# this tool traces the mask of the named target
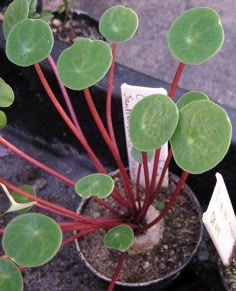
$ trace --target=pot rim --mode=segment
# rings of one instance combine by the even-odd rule
[[[194,203],[195,207],[194,209],[197,211],[200,225],[199,233],[199,237],[194,249],[192,252],[190,257],[179,267],[173,271],[169,273],[163,277],[149,281],[137,283],[131,283],[120,281],[116,281],[115,285],[119,286],[128,287],[146,287],[154,284],[161,283],[168,279],[172,280],[176,278],[180,273],[190,262],[194,256],[196,254],[202,239],[203,233],[203,224],[201,219],[202,215],[202,212],[200,204],[196,196],[189,186],[187,184],[183,185],[189,190],[188,194],[191,193],[189,196],[192,202]],[[95,270],[86,259],[80,249],[78,239],[75,240],[76,247],[82,260],[90,271],[95,274],[101,279],[107,282],[111,282],[111,278],[108,277]],[[89,200],[90,199],[82,199],[76,211],[77,213],[81,213],[82,208],[86,205]],[[120,170],[116,170],[109,174],[114,175],[118,173],[119,171]],[[176,174],[171,174],[176,178],[177,178]]]

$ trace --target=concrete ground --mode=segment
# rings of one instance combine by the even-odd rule
[[[236,85],[236,35],[235,31],[236,25],[236,19],[235,15],[236,9],[236,0],[200,0],[196,1],[192,0],[168,0],[164,1],[150,0],[100,0],[73,0],[73,6],[79,9],[87,12],[94,17],[99,18],[104,11],[113,5],[121,4],[126,5],[134,9],[137,13],[139,17],[139,28],[133,39],[126,43],[119,46],[117,60],[119,63],[156,78],[169,82],[171,82],[178,63],[172,56],[167,48],[166,35],[169,27],[172,21],[185,10],[197,6],[208,6],[216,10],[221,17],[225,33],[225,41],[221,51],[211,60],[204,64],[197,66],[186,66],[180,81],[180,87],[190,90],[201,90],[207,93],[211,99],[213,99],[236,108],[236,101],[235,97]]]

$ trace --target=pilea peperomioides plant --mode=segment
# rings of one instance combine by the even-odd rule
[[[101,18],[99,25],[100,31],[112,46],[103,41],[81,38],[61,53],[56,65],[50,54],[53,47],[53,34],[48,24],[41,19],[29,19],[29,0],[15,0],[9,6],[5,14],[3,25],[6,42],[6,54],[10,61],[17,65],[25,67],[33,65],[48,96],[59,113],[86,151],[99,172],[82,178],[75,182],[31,157],[7,141],[4,137],[0,135],[0,143],[31,163],[75,188],[76,193],[83,198],[91,198],[112,213],[96,219],[82,215],[38,197],[30,186],[17,187],[0,177],[1,187],[7,201],[5,209],[0,208],[2,215],[14,210],[18,215],[2,230],[2,245],[5,253],[0,260],[0,290],[23,290],[23,284],[20,270],[26,267],[35,267],[46,263],[54,257],[61,247],[87,234],[102,228],[107,231],[104,240],[105,246],[118,250],[121,254],[115,271],[110,283],[109,290],[113,288],[123,261],[133,243],[136,234],[144,233],[163,218],[172,206],[176,199],[189,174],[197,174],[205,172],[217,165],[227,153],[231,138],[231,124],[227,114],[220,106],[209,100],[206,94],[195,90],[186,94],[176,103],[173,100],[178,83],[185,64],[200,64],[212,58],[220,49],[223,43],[224,35],[221,22],[216,12],[209,8],[204,7],[187,10],[171,25],[168,34],[168,43],[171,53],[180,61],[168,95],[154,94],[144,98],[136,104],[131,113],[129,123],[129,135],[134,148],[134,157],[144,169],[145,187],[142,197],[136,193],[120,156],[113,129],[111,110],[111,100],[117,44],[129,40],[134,34],[138,26],[138,18],[134,10],[121,6],[115,6],[107,10]],[[65,87],[75,90],[83,90],[86,102],[101,134],[113,156],[119,170],[125,193],[121,193],[88,143],[76,117]],[[147,224],[145,218],[148,210],[157,197],[172,156],[183,171],[175,190],[169,201],[161,207],[160,214]],[[109,73],[108,80],[106,109],[107,129],[103,124],[94,104],[89,89]],[[69,110],[68,115],[58,101],[51,88],[39,64],[44,59],[48,60],[56,76]],[[8,85],[0,78],[0,107],[9,106],[14,98],[14,94]],[[168,142],[171,146],[160,179],[156,181],[160,150],[161,146]],[[34,206],[63,216],[68,221],[57,223],[51,218],[38,213],[22,213]],[[6,125],[6,115],[0,111],[0,128]],[[150,178],[147,165],[149,159],[153,159],[154,165]],[[117,209],[105,198],[109,196],[116,201]],[[63,239],[63,233],[77,231],[77,232]]]

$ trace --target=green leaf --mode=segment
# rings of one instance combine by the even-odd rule
[[[157,210],[161,211],[165,208],[166,204],[164,201],[156,201],[154,202],[154,206]]]
[[[108,9],[102,16],[99,23],[99,29],[102,35],[108,40],[114,42],[124,42],[128,40],[133,36],[137,29],[138,25],[138,17],[136,13],[131,9],[120,5],[118,5]]]
[[[0,107],[7,107],[11,105],[14,101],[14,92],[10,86],[6,83],[5,82],[1,77],[0,79]]]
[[[6,125],[7,123],[7,119],[6,114],[2,111],[0,111],[0,129],[3,129]]]
[[[108,71],[110,67],[112,60],[112,54],[110,46],[106,43],[100,40],[92,40],[84,38],[79,38],[71,47],[64,50],[60,56],[57,63],[58,67],[58,71],[61,79],[65,86],[71,89],[76,90],[81,90],[89,87],[95,84],[103,78]]]
[[[132,157],[136,162],[141,163],[142,163],[142,152],[137,150],[136,148],[132,147],[131,153]],[[152,160],[152,159],[154,155],[154,151],[148,151],[147,154],[147,159],[148,161]]]
[[[32,202],[33,201],[27,198],[28,197],[23,196],[18,193],[12,190],[11,195],[15,201],[16,202],[20,204],[24,204],[28,202]],[[18,187],[20,188],[20,189],[34,196],[36,196],[36,192],[34,188],[32,186],[28,185],[22,185]],[[21,213],[23,213],[28,211],[33,207],[29,207],[19,211]]]
[[[176,104],[179,110],[183,108],[185,106],[192,102],[202,100],[209,100],[209,97],[204,93],[200,91],[191,91],[187,93],[181,96],[181,97]]]
[[[207,7],[202,7],[198,8],[193,8],[186,11],[179,17],[175,21],[171,26],[168,33],[168,43],[171,53],[181,62],[187,64],[200,64],[205,62],[212,58],[220,49],[223,43],[224,39],[224,33],[220,18],[217,13],[213,10]]]
[[[97,173],[86,176],[80,179],[76,182],[75,189],[76,193],[82,197],[83,198],[89,198],[92,196],[96,196],[100,198],[104,198],[110,195],[112,192],[114,188],[114,183],[113,179],[109,176],[105,174]]]
[[[231,141],[232,129],[231,123],[225,110],[211,101],[203,100],[190,103],[180,110],[180,116],[177,128],[171,140],[171,145],[175,162],[184,170],[193,174],[199,174],[207,171],[214,167],[223,159],[227,152]]]
[[[44,11],[46,10],[42,11],[38,17],[40,19],[46,22],[47,22],[51,21],[54,17],[54,14],[49,11]]]
[[[0,258],[0,290],[3,291],[23,291],[23,279],[21,273],[18,269],[16,265],[9,260],[7,259]]]
[[[34,18],[36,12],[37,4],[38,1],[36,0],[27,0],[29,8],[29,16],[30,18]]]
[[[132,228],[127,225],[120,225],[111,229],[105,234],[104,239],[104,244],[107,248],[111,248],[122,252],[125,251],[126,251],[132,246],[134,238],[134,233]]]
[[[62,240],[62,233],[60,228],[58,224],[52,219],[44,215],[36,213],[29,213],[20,215],[15,218],[9,223],[5,229],[3,236],[2,241],[3,248],[8,257],[19,265],[22,265],[26,267],[34,267],[42,265],[46,263],[52,259],[56,254],[60,248]]]
[[[45,22],[39,19],[26,19],[17,23],[11,30],[8,36],[6,47],[6,53],[9,60],[19,66],[26,67],[32,65],[45,59],[50,53],[52,49],[53,45],[53,35],[50,26]]]
[[[4,12],[3,29],[5,39],[7,39],[9,33],[15,24],[22,20],[27,18],[28,17],[29,9],[28,5],[27,0],[14,0],[8,7],[5,13]]]
[[[178,121],[178,111],[177,107],[173,101],[166,95],[157,94],[155,95],[151,95],[144,98],[136,104],[131,112],[129,120],[129,132],[131,141],[134,147],[140,151],[145,151],[154,150],[159,148],[170,139],[177,125]]]

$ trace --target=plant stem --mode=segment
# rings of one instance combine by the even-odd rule
[[[71,242],[75,241],[74,240],[86,235],[92,232],[98,230],[96,229],[92,228],[88,230],[81,231],[78,233],[63,240],[62,244],[60,245],[63,246],[64,246]]]
[[[171,148],[168,153],[167,159],[166,160],[160,177],[157,185],[155,190],[153,191],[151,199],[151,203],[153,203],[153,202],[157,196],[160,190],[165,176],[171,160],[173,155]]]
[[[115,284],[116,281],[121,269],[122,265],[127,254],[127,252],[122,252],[119,258],[118,263],[112,277],[109,287],[108,286],[108,291],[113,291]]]
[[[157,173],[159,161],[160,153],[160,149],[157,149],[155,152],[153,168],[151,182],[150,189],[149,187],[147,194],[146,192],[145,197],[142,209],[141,210],[138,215],[136,222],[137,222],[143,219],[145,216],[149,207],[152,203],[152,198],[153,192],[155,185]]]
[[[33,165],[54,176],[60,180],[73,187],[75,187],[75,182],[56,171],[42,163],[35,159],[34,159],[20,150],[1,136],[0,137],[0,143],[22,158],[24,159]],[[118,211],[117,211],[110,205],[101,199],[97,197],[93,197],[91,198],[97,201],[97,202],[117,215],[120,215]]]
[[[84,148],[95,165],[98,170],[102,173],[106,173],[106,171],[101,163],[90,147],[85,139],[80,133],[71,121],[59,103],[51,89],[41,69],[40,65],[38,63],[34,64],[36,71],[43,86],[53,104],[65,122],[73,133]]]
[[[159,215],[158,217],[153,220],[153,221],[146,225],[140,230],[143,232],[144,232],[148,229],[152,227],[154,225],[158,223],[166,214],[170,209],[175,201],[181,190],[187,178],[189,173],[183,171],[179,181],[175,189],[175,190],[170,199],[163,210]]]
[[[144,172],[145,182],[145,186],[146,194],[148,193],[149,189],[150,182],[149,181],[149,171],[148,167],[147,152],[142,152],[142,160]]]
[[[73,181],[61,174],[54,170],[50,168],[44,164],[31,157],[20,150],[16,147],[1,136],[0,137],[0,143],[22,158],[33,165],[54,176],[60,180],[64,182],[69,185],[74,187],[75,185],[74,181]]]
[[[180,79],[182,72],[184,68],[185,64],[180,62],[178,66],[173,80],[169,91],[168,96],[172,99],[173,99],[178,85],[178,83]]]
[[[137,171],[136,184],[136,200],[138,204],[138,210],[142,209],[141,208],[141,203],[140,188],[140,180],[142,165],[142,163],[139,163]]]
[[[5,230],[5,228],[0,228],[0,234],[3,234]]]
[[[106,105],[106,113],[108,132],[110,137],[118,153],[118,148],[114,132],[112,118],[111,107],[112,109],[111,103],[112,105],[112,91],[114,76],[115,64],[117,45],[118,44],[114,42],[113,44],[112,42],[112,54],[113,58],[112,59],[112,63],[109,71],[108,82],[107,90]]]
[[[125,168],[120,157],[119,153],[117,152],[115,147],[106,130],[97,111],[88,88],[87,87],[84,91],[85,98],[91,113],[98,128],[102,136],[113,156],[115,160],[120,171],[121,176],[124,186],[126,194],[130,208],[130,210],[133,215],[136,208],[135,202],[134,200],[134,196],[129,178]]]
[[[157,175],[159,162],[160,157],[160,153],[161,149],[160,148],[155,151],[153,166],[151,181],[150,188],[150,192],[152,193],[155,187]]]
[[[47,201],[41,198],[36,197],[19,188],[15,186],[9,182],[2,178],[0,178],[0,183],[4,184],[6,187],[12,190],[29,199],[33,201],[34,201],[38,202],[38,206],[42,205],[52,212],[55,210],[56,212],[57,213],[61,215],[66,217],[66,215],[71,218],[75,220],[81,221],[93,224],[95,223],[95,220],[92,219],[76,213],[70,210],[53,203]]]
[[[35,64],[34,64],[36,71],[43,86],[53,104],[65,122],[86,151],[93,162],[95,166],[100,173],[107,173],[105,169],[91,148],[84,137],[77,129],[74,125],[61,106],[56,98],[49,85],[41,69],[40,65],[37,63]],[[119,203],[126,207],[128,207],[126,201],[119,192],[115,189],[111,196],[113,198]]]
[[[69,96],[65,87],[61,81],[60,79],[56,65],[52,57],[49,54],[48,59],[48,61],[54,73],[61,91],[68,109],[69,112],[72,120],[74,124],[82,136],[83,134],[82,130],[80,126],[74,110],[73,106],[71,102],[70,96]]]

